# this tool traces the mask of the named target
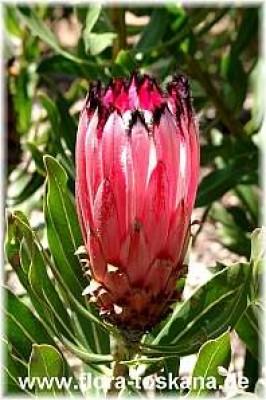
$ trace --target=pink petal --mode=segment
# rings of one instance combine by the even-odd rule
[[[180,146],[180,134],[177,126],[175,122],[175,117],[166,109],[161,118],[159,125],[155,127],[154,132],[155,144],[156,142],[157,159],[163,161],[166,168],[166,172],[168,180],[169,186],[169,206],[170,212],[174,209],[176,201],[179,179]]]
[[[124,127],[122,118],[115,112],[110,115],[103,130],[102,145],[102,154],[103,172],[104,178],[107,178],[111,184],[114,195],[117,208],[118,219],[120,230],[120,237],[124,237],[128,228],[126,218],[126,171],[124,159],[127,148],[128,139]]]
[[[94,234],[90,234],[87,246],[87,250],[90,256],[90,262],[94,279],[102,283],[104,279],[106,271],[106,262],[103,255],[99,241],[95,235]]]
[[[83,236],[88,229],[89,229],[89,225],[93,227],[92,215],[92,211],[89,200],[89,194],[87,185],[86,174],[86,162],[85,147],[87,128],[88,120],[86,108],[84,107],[80,118],[77,137],[76,148],[76,194],[78,201],[78,206],[80,217],[82,218],[83,232]],[[86,240],[85,236],[83,240]]]
[[[129,105],[129,109],[133,110],[138,108],[139,106],[139,100],[137,90],[137,80],[135,75],[132,75],[131,83],[130,84],[128,90]]]
[[[143,81],[138,89],[139,104],[141,109],[152,111],[157,107],[161,106],[164,100],[161,93],[154,80],[147,75],[146,74]]]
[[[98,138],[97,131],[98,121],[99,121],[97,112],[96,111],[93,117],[88,125],[86,135],[85,149],[86,163],[86,174],[87,184],[89,195],[90,205],[93,209],[93,205],[97,191],[102,180],[102,164],[101,159],[102,155],[101,150],[101,139]]]
[[[180,156],[183,161],[183,163],[181,163],[180,172],[182,176],[184,183],[184,198],[187,199],[188,189],[191,177],[191,163],[190,144],[190,140],[187,121],[185,116],[181,116],[181,131],[183,135],[183,141],[184,145],[183,150],[184,148],[184,154],[182,159],[182,153]]]
[[[172,263],[167,260],[156,259],[151,266],[145,280],[145,287],[152,292],[153,295],[156,296],[161,292],[163,292],[165,287],[172,272],[174,266],[173,263]]]
[[[129,280],[132,285],[142,286],[148,271],[149,267],[149,254],[143,231],[141,227],[136,227],[133,232],[131,236],[129,252],[127,273]]]
[[[145,198],[144,215],[143,225],[145,231],[145,235],[149,249],[150,259],[153,260],[155,256],[159,255],[165,243],[167,235],[169,223],[169,196],[168,189],[169,185],[167,179],[165,166],[163,162],[159,161],[150,178]]]
[[[178,273],[175,271],[173,271],[167,282],[167,283],[164,289],[164,293],[166,297],[170,300],[169,297],[171,297],[173,293],[176,286],[177,279],[178,277]]]
[[[190,149],[190,155],[191,173],[189,186],[187,196],[187,201],[189,213],[190,214],[194,205],[197,189],[199,176],[200,156],[200,151],[199,140],[195,123],[193,119],[191,119],[189,127]]]
[[[86,245],[87,239],[86,222],[83,218],[82,212],[80,204],[80,199],[79,197],[77,185],[76,184],[75,192],[76,206],[78,218],[80,224],[83,240]]]
[[[188,213],[190,214],[192,210],[194,203],[196,194],[198,178],[199,174],[199,166],[200,162],[199,157],[199,144],[198,135],[196,130],[195,123],[191,117],[186,114],[181,118],[181,128],[183,135],[183,141],[184,145],[183,158],[186,160],[184,168],[181,164],[180,172],[181,172],[183,183],[184,198],[186,202],[188,209]]]
[[[176,209],[180,203],[182,201],[186,198],[188,181],[189,181],[189,157],[188,144],[183,134],[183,130],[180,131],[182,131],[182,135],[180,135],[179,152],[179,164],[178,179],[178,184],[176,196],[174,205],[174,209]]]
[[[120,246],[120,257],[119,255],[120,266],[123,271],[126,271],[128,266],[127,262],[128,262],[129,251],[130,243],[130,235],[128,234]]]
[[[149,162],[150,142],[151,140],[148,135],[147,131],[141,122],[138,119],[137,122],[132,129],[131,134],[131,140],[132,156],[134,176],[134,189],[136,205],[136,219],[142,219],[143,214],[144,198],[146,189],[148,172]]]
[[[103,97],[102,101],[105,107],[107,107],[114,102],[114,97],[113,90],[110,86]]]
[[[112,187],[108,179],[105,179],[99,187],[94,203],[94,214],[95,230],[101,244],[104,256],[107,262],[115,264],[119,258],[120,236],[118,221],[117,210],[115,199],[113,192]]]
[[[186,206],[184,205],[184,201],[181,201],[175,213],[173,214],[169,229],[169,231],[166,243],[165,251],[175,265],[176,265],[183,261],[181,260],[183,253],[183,249],[186,235],[188,230],[189,222],[189,217]]]

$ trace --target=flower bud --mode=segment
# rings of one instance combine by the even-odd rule
[[[199,144],[187,79],[182,75],[173,78],[164,91],[159,88],[155,80],[147,75],[141,76],[134,74],[130,80],[116,79],[103,89],[100,83],[92,85],[80,118],[76,149],[76,202],[85,245],[89,255],[92,280],[85,293],[93,296],[105,318],[125,331],[143,332],[151,328],[164,317],[171,304],[177,299],[176,282],[181,274],[189,236],[190,219],[197,189],[199,166]]]

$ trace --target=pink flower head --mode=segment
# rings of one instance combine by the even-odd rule
[[[182,75],[175,77],[168,85],[166,91],[162,91],[154,79],[147,75],[141,76],[134,74],[130,80],[120,79],[115,80],[104,89],[100,83],[92,85],[80,118],[76,149],[76,165],[77,169],[76,190],[76,202],[85,245],[89,255],[92,280],[85,293],[92,295],[105,317],[125,331],[137,331],[142,332],[152,327],[166,314],[170,304],[178,297],[175,289],[176,281],[180,275],[188,242],[190,219],[197,189],[199,169],[199,144],[187,79]]]

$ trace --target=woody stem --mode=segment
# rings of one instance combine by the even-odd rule
[[[121,49],[125,49],[127,44],[126,43],[126,34],[125,13],[125,9],[122,7],[114,6],[111,11],[112,24],[117,34],[117,38],[114,40],[113,45],[113,60],[115,60],[117,55]]]

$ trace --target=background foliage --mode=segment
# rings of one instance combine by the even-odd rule
[[[88,283],[88,277],[84,275],[84,255],[77,251],[82,244],[73,200],[75,171],[75,143],[79,111],[91,81],[99,78],[106,83],[113,77],[130,74],[135,69],[152,74],[165,83],[174,72],[181,71],[189,76],[195,107],[200,125],[202,175],[196,202],[201,221],[193,239],[194,246],[206,223],[214,223],[222,245],[243,258],[233,268],[220,264],[212,269],[213,277],[188,300],[176,308],[170,318],[145,338],[141,357],[134,361],[132,367],[144,363],[144,374],[173,372],[177,374],[180,357],[200,351],[193,375],[199,374],[211,353],[218,351],[217,365],[208,365],[212,372],[219,365],[229,366],[230,359],[229,330],[234,327],[247,348],[244,370],[250,381],[249,391],[254,391],[259,371],[258,349],[260,301],[257,282],[261,266],[259,244],[260,231],[256,230],[252,237],[252,254],[250,234],[259,224],[258,151],[259,141],[258,134],[262,117],[259,106],[258,87],[260,64],[258,53],[259,8],[216,7],[192,8],[175,6],[114,8],[91,5],[84,7],[49,7],[43,4],[35,7],[4,5],[5,33],[5,65],[7,106],[7,196],[6,273],[8,277],[12,268],[24,289],[17,295],[7,287],[6,316],[7,320],[6,345],[7,392],[20,391],[17,376],[43,376],[46,369],[51,376],[74,375],[69,365],[68,351],[83,361],[83,370],[98,374],[111,374],[110,329],[115,337],[118,333],[100,320],[93,306],[89,305],[81,294]],[[39,388],[34,387],[29,391],[38,392]]]

